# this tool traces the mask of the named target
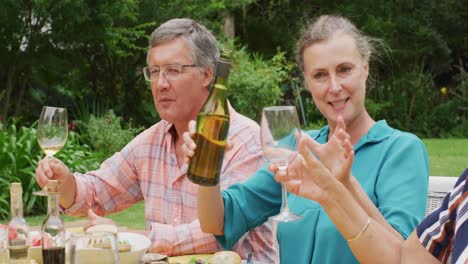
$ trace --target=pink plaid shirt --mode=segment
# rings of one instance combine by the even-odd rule
[[[175,131],[172,124],[162,120],[137,136],[125,147],[103,163],[99,169],[85,174],[75,173],[77,192],[73,206],[66,210],[66,214],[77,215],[85,214],[90,207],[101,215],[123,210],[144,199],[145,203],[145,216],[152,245],[149,251],[164,253],[172,256],[189,254],[208,253],[222,250],[213,235],[202,232],[199,224],[197,210],[197,198],[198,186],[190,181],[186,175],[188,166],[184,163],[180,168],[177,163],[174,138]],[[234,147],[225,153],[220,181],[223,190],[232,184],[245,180],[264,164],[261,153],[261,148],[259,126],[251,120],[239,114],[230,108],[230,126],[228,139]],[[248,253],[253,251],[254,259],[267,263],[274,263],[279,258],[275,249],[275,233],[272,223],[267,223],[252,230],[241,239],[233,249],[239,253],[243,259],[247,258]]]

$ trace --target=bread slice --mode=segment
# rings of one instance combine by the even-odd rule
[[[241,264],[241,258],[236,252],[230,251],[221,251],[219,252],[218,252],[213,255],[211,263],[214,264]]]
[[[117,245],[118,251],[121,252],[127,252],[132,250],[132,248],[130,242],[126,239],[121,239],[123,240],[118,240]]]

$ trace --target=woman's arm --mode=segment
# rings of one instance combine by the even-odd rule
[[[334,145],[338,151],[326,157],[320,161],[311,153],[306,142],[313,139],[302,137],[299,144],[299,149],[302,158],[292,164],[287,176],[275,175],[275,179],[285,182],[289,191],[296,194],[319,202],[338,230],[347,241],[353,253],[361,263],[378,263],[383,261],[387,263],[399,263],[407,257],[407,253],[402,250],[403,242],[401,235],[395,235],[393,228],[388,225],[382,217],[385,224],[375,220],[361,204],[342,182],[338,180],[344,173],[349,173],[354,157],[353,147],[345,136],[336,138],[340,144]],[[341,175],[336,175],[321,163],[325,158],[340,162],[334,162],[333,171]],[[372,204],[371,210],[378,211]],[[301,184],[297,184],[297,179],[301,180]],[[361,188],[358,192],[365,193]]]
[[[344,174],[349,173],[354,157],[353,147],[350,143],[348,137],[339,137],[333,139],[340,143],[335,145],[337,150],[334,154],[323,158],[333,159],[337,161],[334,165],[333,170],[342,175],[333,175],[331,171],[326,167],[317,159],[309,150],[307,142],[313,140],[308,137],[302,137],[299,144],[299,150],[303,159],[291,166],[291,171],[288,170],[288,178],[300,179],[302,184],[296,184],[289,182],[286,183],[288,190],[294,193],[319,202],[338,230],[348,242],[351,250],[358,260],[362,263],[377,263],[385,259],[385,263],[399,263],[400,259],[400,246],[403,241],[400,235],[397,236],[387,228],[372,218],[360,204],[356,200],[352,193],[338,180]],[[279,179],[282,177],[275,177]]]
[[[423,215],[421,210],[425,200],[424,185],[427,193],[427,170],[424,147],[419,144],[415,137],[409,136],[405,133],[396,133],[380,148],[381,156],[374,157],[376,164],[362,164],[369,161],[358,160],[356,166],[375,166],[379,171],[375,193],[378,198],[379,209],[375,205],[357,179],[350,173],[344,173],[340,172],[342,160],[338,153],[342,153],[342,141],[349,140],[349,136],[345,131],[345,125],[342,117],[337,118],[337,128],[327,143],[320,144],[311,139],[304,142],[320,160],[326,168],[330,170],[333,176],[341,182],[370,217],[396,236],[403,238],[409,235]],[[418,189],[417,195],[409,189]],[[405,199],[399,202],[398,198]],[[402,221],[402,216],[407,220]]]
[[[404,241],[401,247],[401,262],[399,263],[405,264],[409,264],[416,263],[415,260],[417,260],[417,263],[436,264],[440,264],[441,262],[431,255],[422,245],[419,240],[415,230],[406,241]]]
[[[203,232],[219,235],[224,235],[224,204],[221,192],[220,184],[219,183],[215,186],[211,187],[199,186],[198,193],[198,214],[201,228]],[[196,132],[196,122],[192,120],[188,125],[188,131],[183,134],[184,145],[183,143],[182,148],[185,158],[185,162],[189,163],[191,157],[193,157],[196,145],[193,139]]]
[[[356,179],[351,173],[350,168],[345,168],[342,166],[345,162],[344,158],[346,153],[350,153],[353,149],[353,145],[344,142],[350,140],[350,136],[345,132],[346,126],[343,118],[340,115],[337,119],[337,126],[328,142],[324,144],[320,144],[311,139],[303,140],[302,143],[316,155],[327,169],[329,169],[333,176],[341,182],[342,182],[349,192],[364,210],[374,221],[379,223],[382,227],[386,228],[389,232],[402,239],[401,234],[397,231],[388,223],[380,212],[369,198],[367,194]]]
[[[199,186],[198,195],[198,214],[201,227],[202,231],[207,233],[211,233],[217,235],[224,235],[224,204],[223,199],[221,194],[220,185],[212,187]]]
[[[355,177],[351,175],[348,180],[343,183],[347,190],[351,193],[354,198],[364,210],[372,219],[380,224],[384,228],[395,236],[402,240],[404,240],[400,233],[393,228],[386,220],[377,208],[370,199],[367,194],[362,187]]]

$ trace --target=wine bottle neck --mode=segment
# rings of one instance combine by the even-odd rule
[[[23,193],[11,193],[11,199],[10,203],[11,209],[11,217],[18,217],[22,218],[23,216],[22,194]]]
[[[59,194],[57,193],[49,193],[48,196],[48,215],[53,215],[58,216],[59,214]]]

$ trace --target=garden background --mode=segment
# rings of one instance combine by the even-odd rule
[[[177,17],[190,17],[207,26],[220,40],[220,46],[234,48],[232,72],[229,79],[229,99],[238,111],[258,121],[258,116],[263,106],[293,102],[297,105],[304,129],[320,127],[326,122],[314,106],[309,94],[303,86],[302,77],[295,61],[295,42],[309,21],[320,14],[335,14],[347,16],[368,35],[382,39],[385,44],[371,63],[371,79],[368,85],[366,105],[373,118],[386,120],[393,127],[414,133],[421,137],[428,148],[431,161],[431,175],[458,176],[468,164],[468,122],[466,113],[468,108],[468,5],[462,1],[449,0],[395,1],[376,0],[372,1],[224,0],[197,1],[181,0],[159,1],[139,0],[75,0],[36,0],[30,1],[0,0],[0,162],[0,220],[9,218],[9,184],[13,181],[21,181],[24,189],[24,207],[26,215],[43,214],[46,200],[30,193],[39,188],[34,179],[34,168],[43,155],[36,142],[36,123],[43,104],[69,108],[70,134],[65,148],[56,155],[75,171],[87,171],[97,168],[102,161],[117,151],[140,131],[159,121],[150,92],[141,71],[145,64],[149,34],[164,21]]]

